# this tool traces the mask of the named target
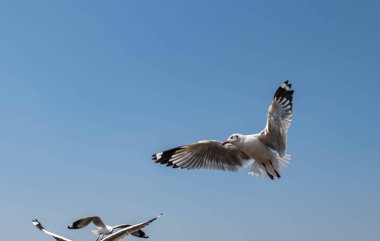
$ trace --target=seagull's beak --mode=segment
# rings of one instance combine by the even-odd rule
[[[228,141],[226,141],[221,144],[224,145],[231,143]]]

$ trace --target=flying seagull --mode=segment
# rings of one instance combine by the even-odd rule
[[[66,238],[53,233],[49,231],[45,230],[41,223],[36,219],[32,220],[33,225],[35,225],[38,229],[51,236],[56,240],[59,241],[73,241],[71,240]]]
[[[104,224],[100,217],[96,216],[89,216],[91,217],[86,217],[73,222],[71,226],[68,226],[69,229],[79,229],[85,227],[91,223],[92,222],[97,228],[97,230],[92,230],[93,233],[98,236],[98,237],[97,241],[101,236],[104,237],[104,235],[112,234],[113,233],[115,229],[120,229],[132,226],[129,224],[122,224],[114,226],[111,226]],[[135,232],[131,233],[131,235],[142,238],[150,238],[141,230],[136,230]],[[162,214],[151,220],[149,221],[152,222],[161,216]]]
[[[260,133],[248,135],[238,134],[233,134],[224,142],[213,140],[205,140],[195,143],[181,146],[151,155],[154,161],[158,163],[175,168],[190,169],[214,169],[226,171],[239,171],[253,162],[249,174],[256,176],[268,176],[273,181],[274,177],[281,178],[280,173],[288,164],[290,160],[290,155],[285,154],[287,131],[292,121],[293,93],[290,82],[287,80],[281,84],[275,93],[271,104],[268,110],[266,126]]]
[[[118,241],[124,238],[130,234],[134,233],[148,225],[159,217],[161,216],[161,215],[157,217],[152,219],[145,222],[134,225],[129,226],[119,230],[101,240],[103,241]],[[53,233],[44,229],[44,228],[41,224],[37,219],[33,220],[32,221],[33,225],[34,225],[39,229],[45,233],[51,236],[58,241],[73,241],[71,240]]]

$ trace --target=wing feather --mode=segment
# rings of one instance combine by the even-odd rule
[[[264,130],[260,132],[259,139],[261,141],[272,149],[278,152],[280,156],[284,156],[286,147],[286,139],[287,131],[290,126],[292,119],[293,98],[294,90],[291,89],[291,83],[287,80],[278,88],[274,95],[273,100],[271,104],[268,109],[267,120],[266,126]]]
[[[69,229],[79,229],[85,227],[91,223],[92,222],[98,229],[105,228],[106,226],[103,222],[100,217],[96,216],[92,216],[88,217],[82,218],[73,222],[71,226],[68,226]]]
[[[130,234],[134,233],[145,227],[160,217],[162,214],[152,219],[145,222],[130,226],[122,229],[110,235],[103,239],[101,240],[104,241],[118,241],[124,238]]]
[[[250,164],[252,160],[248,155],[237,147],[231,144],[223,145],[220,141],[208,140],[206,141],[202,141],[193,144],[176,147],[163,152],[157,153],[152,156],[154,160],[158,163],[175,168],[192,169],[214,169],[228,171],[238,171]]]
[[[136,237],[143,238],[148,238],[150,237],[146,235],[144,231],[140,230],[138,230],[136,231],[131,233],[131,235],[132,235]],[[112,228],[115,229],[121,229],[126,228],[131,226],[133,225],[127,224],[119,224],[121,225],[117,225]]]

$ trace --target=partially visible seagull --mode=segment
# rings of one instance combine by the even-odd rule
[[[97,228],[97,230],[92,230],[93,233],[98,236],[98,237],[97,241],[101,236],[103,239],[104,235],[112,234],[113,233],[115,229],[120,229],[132,226],[129,224],[122,224],[114,226],[110,226],[103,223],[103,222],[99,216],[89,216],[91,217],[86,217],[73,222],[71,226],[68,226],[69,229],[79,229],[85,227],[91,223],[92,222]],[[138,230],[132,233],[131,234],[131,235],[142,238],[149,238],[142,230]],[[162,214],[151,220],[151,222],[152,222],[161,216]]]
[[[71,240],[66,238],[53,233],[49,231],[45,230],[41,223],[36,219],[35,219],[33,220],[32,221],[33,225],[35,225],[38,229],[51,236],[58,241],[73,241]]]
[[[119,230],[108,236],[101,240],[104,241],[118,241],[124,238],[130,234],[134,233],[145,227],[158,218],[159,216],[157,217],[152,219],[145,222],[134,225],[129,226]],[[71,240],[53,233],[44,229],[44,228],[41,224],[37,219],[33,220],[32,221],[33,225],[34,225],[39,229],[45,233],[51,236],[58,241],[73,241]]]
[[[293,93],[290,82],[287,80],[281,84],[275,93],[271,104],[268,110],[266,126],[260,133],[248,135],[238,134],[233,134],[224,142],[212,140],[206,140],[191,144],[181,146],[151,155],[154,161],[158,163],[175,168],[192,169],[214,169],[228,171],[239,171],[253,162],[249,174],[256,176],[268,176],[273,181],[274,177],[281,178],[280,173],[289,163],[290,159],[290,155],[285,154],[287,131],[292,121]]]

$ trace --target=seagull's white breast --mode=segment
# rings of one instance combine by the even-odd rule
[[[244,141],[241,145],[240,148],[251,157],[257,161],[266,162],[267,160],[271,160],[275,157],[274,156],[272,152],[269,148],[258,139],[258,135],[254,134],[254,135],[247,135]]]

